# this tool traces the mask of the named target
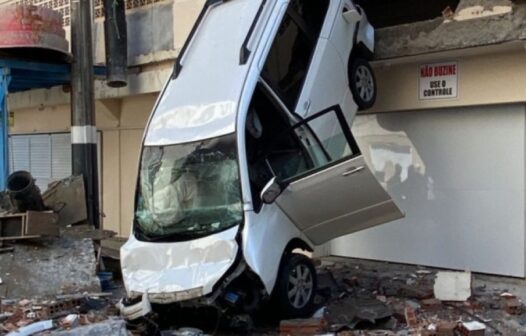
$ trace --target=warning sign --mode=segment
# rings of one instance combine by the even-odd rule
[[[444,99],[457,98],[458,94],[458,62],[451,62],[449,63],[445,63],[425,64],[420,66],[419,81],[419,100],[425,100]]]

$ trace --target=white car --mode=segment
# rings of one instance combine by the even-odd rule
[[[374,31],[362,10],[347,0],[209,0],[206,4],[153,111],[145,133],[139,171],[133,232],[121,251],[122,271],[128,297],[121,304],[122,314],[131,320],[151,312],[151,303],[184,306],[214,305],[221,308],[230,307],[232,312],[251,312],[264,300],[273,300],[284,317],[305,316],[311,312],[316,288],[316,274],[311,260],[295,250],[312,251],[314,247],[337,237],[400,218],[401,212],[368,169],[350,130],[356,111],[373,105],[376,94],[373,74],[367,60],[373,53]]]

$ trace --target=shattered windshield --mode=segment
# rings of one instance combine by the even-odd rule
[[[193,239],[225,230],[240,223],[242,219],[242,206],[235,136],[231,134],[223,137],[183,144],[160,146],[145,146],[142,155],[136,202],[134,226],[136,235],[143,240],[167,240],[172,241]]]

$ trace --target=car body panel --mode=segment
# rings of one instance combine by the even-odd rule
[[[150,302],[158,302],[183,301],[180,299],[190,299],[211,293],[214,286],[235,262],[239,247],[235,239],[240,227],[236,226],[228,230],[206,237],[190,241],[171,243],[143,242],[136,239],[132,234],[127,242],[121,249],[121,267],[125,286],[129,297],[137,297],[147,292]],[[192,289],[195,292],[187,292]]]
[[[291,183],[283,192],[276,202],[279,206],[307,237],[316,245],[322,244],[334,238],[361,230],[403,217],[402,213],[368,168],[362,155],[360,155]]]
[[[288,244],[295,238],[303,237],[300,230],[295,226],[281,209],[275,204],[272,204],[263,206],[259,213],[251,211],[245,213],[245,224],[242,237],[243,244],[242,249],[245,260],[247,264],[260,278],[268,293],[271,293],[277,278],[283,252]],[[304,241],[309,241],[303,238]]]
[[[374,28],[368,20],[366,14],[362,13],[362,18],[360,22],[359,31],[357,37],[357,43],[363,43],[372,54],[375,49],[374,45],[375,39],[375,32]]]
[[[237,0],[218,4],[210,7],[187,51],[182,58],[182,68],[176,80],[170,80],[156,108],[147,128],[144,145],[164,145],[195,141],[227,134],[234,132],[239,99],[251,64],[239,65],[240,50],[261,2],[250,0]]]
[[[330,41],[324,38],[320,38],[310,66],[311,69],[306,77],[305,84],[299,98],[296,113],[303,117],[307,117],[312,113],[341,102],[346,93],[349,89],[347,85],[348,81],[346,72],[341,70],[347,68],[339,54]]]
[[[369,22],[365,13],[350,1],[341,1],[338,5],[337,15],[334,19],[332,29],[329,38],[335,46],[344,60],[347,61],[355,45],[362,42],[370,52],[374,53],[374,44],[375,40],[374,27]],[[342,13],[346,10],[353,10],[358,11],[355,21],[348,22],[344,17]]]

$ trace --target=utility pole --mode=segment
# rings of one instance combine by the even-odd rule
[[[97,133],[95,120],[94,97],[94,86],[93,63],[91,5],[91,0],[71,0],[71,42],[73,57],[71,80],[71,112],[72,170],[74,175],[83,174],[86,192],[88,221],[96,228],[100,228],[97,151]]]

